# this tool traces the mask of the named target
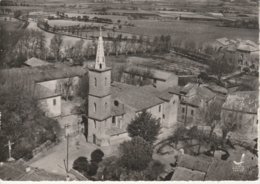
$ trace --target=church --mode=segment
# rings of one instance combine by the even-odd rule
[[[177,125],[177,117],[180,97],[179,92],[179,88],[177,85],[173,86],[170,85],[166,88],[157,87],[153,85],[139,86],[130,85],[125,83],[117,82],[111,82],[111,68],[106,65],[103,42],[102,33],[100,32],[97,49],[95,64],[89,67],[89,83],[88,106],[88,134],[87,141],[100,146],[104,146],[115,145],[131,138],[128,135],[127,128],[128,124],[140,113],[145,110],[153,115],[153,117],[159,120],[163,129],[169,129]]]

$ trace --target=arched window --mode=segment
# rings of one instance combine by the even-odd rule
[[[94,103],[94,112],[96,112],[96,103]]]
[[[107,84],[107,78],[105,76],[105,87]]]
[[[94,83],[96,87],[97,85],[97,80],[98,79],[94,78]]]

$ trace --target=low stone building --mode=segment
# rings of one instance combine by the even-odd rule
[[[229,121],[236,122],[236,127],[230,134],[230,135],[232,139],[241,140],[251,140],[251,141],[258,137],[258,118],[257,114],[258,108],[258,91],[242,91],[238,92],[235,92],[228,95],[226,100],[222,107],[221,117],[222,123],[229,123],[223,121]]]
[[[207,109],[208,105],[214,101],[216,101],[219,103],[223,103],[225,99],[225,96],[227,92],[224,88],[218,87],[215,85],[203,84],[193,83],[189,83],[183,87],[180,91],[181,98],[180,102],[179,111],[178,121],[184,123],[184,125],[188,127],[190,126],[194,126],[203,125],[204,123],[204,116]]]

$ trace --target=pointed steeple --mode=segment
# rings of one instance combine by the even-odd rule
[[[105,60],[104,49],[102,34],[101,27],[100,28],[100,33],[98,41],[97,52],[96,54],[95,69],[102,70],[106,68]]]

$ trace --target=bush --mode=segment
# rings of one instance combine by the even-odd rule
[[[101,162],[104,155],[103,151],[99,149],[94,150],[91,154],[91,162],[97,163]]]
[[[76,159],[73,163],[73,169],[77,170],[78,171],[83,174],[88,171],[88,165],[89,167],[88,161],[86,157],[80,157]]]
[[[97,174],[98,167],[97,163],[93,162],[89,165],[87,173],[89,176],[93,176]]]

